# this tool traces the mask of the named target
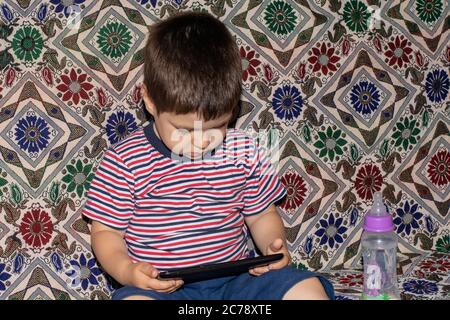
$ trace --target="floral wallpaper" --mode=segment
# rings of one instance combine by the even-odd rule
[[[180,11],[203,11],[212,13],[227,25],[239,46],[243,69],[243,88],[240,114],[236,126],[245,130],[267,133],[267,145],[279,149],[278,173],[289,194],[278,207],[285,224],[289,246],[296,267],[327,273],[335,284],[338,299],[356,299],[362,286],[360,240],[364,213],[371,206],[374,192],[381,191],[393,217],[399,240],[398,252],[400,284],[403,299],[437,299],[449,297],[450,243],[450,140],[449,131],[450,3],[442,0],[247,0],[99,0],[2,0],[0,9],[0,299],[109,299],[117,284],[105,275],[92,253],[89,241],[89,224],[80,216],[86,194],[105,149],[146,123],[140,91],[143,76],[144,46],[149,26]]]

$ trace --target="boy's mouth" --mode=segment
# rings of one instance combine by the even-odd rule
[[[190,158],[195,159],[201,158],[203,157],[203,153],[191,153]]]
[[[184,153],[178,154],[178,156],[182,156],[187,157],[193,159],[199,159],[203,157],[204,153],[194,153],[190,152],[192,153]]]

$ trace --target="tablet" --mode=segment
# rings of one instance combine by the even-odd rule
[[[222,263],[209,264],[192,267],[169,270],[170,271],[161,271],[159,274],[159,278],[163,280],[166,279],[182,279],[184,283],[188,283],[222,277],[229,276],[238,275],[242,273],[247,272],[252,268],[267,265],[272,262],[282,259],[283,253],[250,258],[234,261]]]

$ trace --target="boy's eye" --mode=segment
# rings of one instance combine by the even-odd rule
[[[185,136],[190,134],[189,130],[185,129],[177,128],[176,130],[175,128],[175,133],[180,136]]]
[[[177,128],[176,130],[182,135],[186,135],[191,134],[195,132],[195,129]],[[203,131],[202,130],[202,134],[206,135],[210,135],[212,131],[213,132],[220,130],[220,128],[213,128],[215,129],[211,129]]]

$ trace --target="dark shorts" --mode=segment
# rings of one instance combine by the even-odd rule
[[[130,296],[146,296],[158,300],[281,300],[288,290],[301,281],[313,277],[318,277],[330,299],[334,299],[334,291],[331,283],[324,277],[309,271],[298,270],[292,267],[286,267],[281,269],[268,272],[258,277],[245,273],[238,276],[226,277],[186,284],[176,291],[172,293],[162,293],[150,290],[145,290],[134,287],[123,287],[114,292],[113,296],[113,300],[121,300]]]

